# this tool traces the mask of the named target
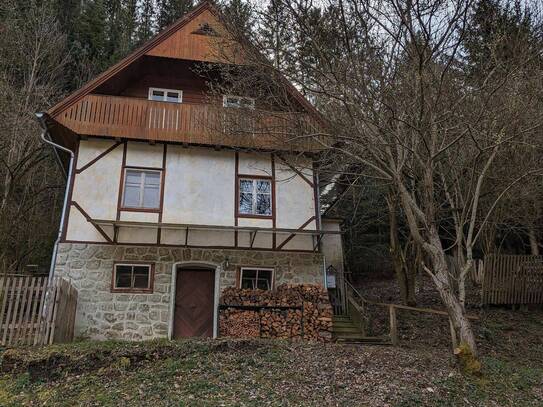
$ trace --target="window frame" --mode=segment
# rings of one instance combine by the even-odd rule
[[[236,187],[237,191],[236,200],[236,211],[237,217],[255,218],[272,219],[274,218],[274,200],[275,190],[273,177],[266,176],[250,175],[242,174],[244,175],[238,175]],[[256,181],[268,181],[270,184],[270,215],[256,213],[257,197],[258,193],[256,191]],[[253,208],[255,212],[251,213],[245,213],[240,211],[241,195],[242,192],[241,187],[241,180],[249,181],[253,181]]]
[[[141,212],[162,212],[162,200],[164,184],[164,173],[163,169],[157,168],[141,167],[137,167],[127,166],[123,168],[122,181],[121,201],[120,210],[126,211]],[[158,206],[153,208],[147,208],[143,206],[128,206],[125,205],[126,190],[127,184],[127,175],[129,171],[151,172],[158,173],[160,177],[158,193]],[[143,205],[143,200],[144,196],[142,193],[144,190],[145,181],[142,178],[142,184],[140,184],[140,201],[141,205]]]
[[[130,261],[126,262],[114,262],[112,271],[111,290],[112,293],[133,293],[150,294],[154,292],[154,286],[155,264],[150,262],[145,262]],[[145,266],[149,268],[149,272],[148,288],[136,288],[132,287],[128,288],[124,287],[116,287],[116,275],[118,266],[123,266],[140,267]]]
[[[254,110],[255,108],[255,98],[236,95],[223,95],[223,107],[226,108],[247,109]],[[239,106],[229,105],[227,102],[228,98],[234,98],[239,100],[243,100],[250,101],[250,106],[241,106],[241,103]]]
[[[263,290],[266,291],[270,291],[274,290],[275,286],[275,269],[271,267],[263,267],[247,266],[243,266],[239,268],[239,279],[238,286],[241,290],[242,289],[243,277],[243,271],[247,270],[252,271],[256,271],[256,275],[255,278],[258,282],[258,272],[261,271],[269,271],[271,272],[270,281],[270,286],[269,290]]]
[[[149,87],[148,94],[148,100],[151,101],[155,102],[176,103],[181,104],[183,100],[183,91],[178,89],[170,89],[153,87]],[[151,97],[154,95],[152,95],[154,91],[160,91],[164,92],[163,100],[156,100]],[[176,101],[171,101],[167,100],[167,93],[169,92],[174,92],[178,94],[178,100]]]

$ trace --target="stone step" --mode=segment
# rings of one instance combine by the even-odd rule
[[[333,321],[333,325],[339,325],[337,326],[344,325],[357,325],[352,321]]]
[[[339,326],[333,325],[332,328],[332,332],[337,333],[352,333],[350,332],[356,333],[360,333],[360,328],[354,325],[349,325]]]
[[[350,316],[348,315],[333,315],[333,319],[342,319],[340,318],[350,319]]]
[[[334,338],[337,343],[354,344],[377,345],[381,345],[388,346],[392,345],[388,338],[376,337],[368,337],[360,335],[355,336],[341,337]]]
[[[351,318],[333,318],[333,323],[351,323],[353,322]]]

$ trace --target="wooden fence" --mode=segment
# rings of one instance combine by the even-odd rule
[[[77,302],[77,291],[65,280],[56,278],[49,285],[47,277],[16,276],[0,279],[0,342],[1,346],[26,345],[40,345],[64,342],[73,340],[75,315]]]
[[[484,261],[484,271],[482,291],[482,305],[514,305],[543,304],[543,256],[519,255],[492,255],[486,257]]]

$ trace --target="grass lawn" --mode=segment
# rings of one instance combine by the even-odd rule
[[[449,327],[446,318],[400,311],[398,317],[401,347],[371,346],[286,342],[288,341],[225,339],[216,340],[156,341],[135,343],[119,342],[83,342],[43,347],[0,350],[0,407],[15,406],[346,406],[479,406],[483,407],[504,406],[518,407],[543,406],[543,310],[513,311],[498,308],[483,310],[473,306],[469,312],[480,317],[474,327],[483,366],[482,377],[465,377],[456,368],[450,348]],[[394,282],[365,282],[365,291],[382,301],[399,302]],[[418,295],[421,306],[439,308],[439,299],[429,286],[421,286]],[[388,328],[387,315],[376,315],[374,323],[376,331]]]
[[[516,358],[484,350],[484,375],[479,378],[461,376],[453,364],[447,348],[426,346],[386,347],[327,344],[293,343],[283,341],[225,340],[189,340],[176,342],[158,341],[136,343],[118,342],[84,342],[30,349],[12,349],[3,351],[0,381],[0,406],[290,406],[532,406],[543,406],[543,369],[541,342],[531,358]],[[484,332],[492,337],[493,330],[504,330],[505,321],[494,322]],[[529,332],[542,332],[541,318],[526,318],[534,327]]]

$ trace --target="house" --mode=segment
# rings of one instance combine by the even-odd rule
[[[217,336],[218,299],[223,288],[233,286],[269,290],[283,283],[305,283],[326,285],[326,266],[342,267],[341,240],[338,223],[321,219],[319,207],[319,177],[313,165],[318,150],[312,141],[290,142],[250,131],[235,136],[223,125],[226,117],[243,118],[259,110],[259,102],[244,95],[225,95],[221,98],[209,98],[206,81],[195,72],[197,64],[224,63],[212,51],[217,39],[227,35],[219,13],[210,2],[204,2],[130,55],[38,117],[44,128],[43,140],[54,145],[68,178],[65,207],[50,274],[67,279],[79,291],[75,335],[95,339],[120,338],[134,340],[162,337]],[[318,114],[293,86],[286,84],[288,91],[300,108],[295,114],[317,125]],[[266,123],[273,121],[274,114],[287,112],[263,112]],[[245,120],[246,126],[255,126],[255,120]]]

